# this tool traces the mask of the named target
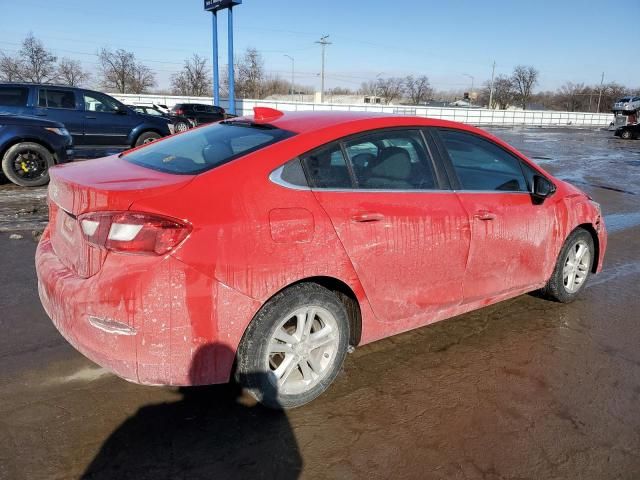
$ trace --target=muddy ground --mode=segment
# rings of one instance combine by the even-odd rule
[[[46,221],[45,190],[0,186],[0,479],[69,479],[81,477],[104,479],[348,478],[493,479],[640,479],[640,142],[614,140],[609,132],[582,130],[496,129],[492,132],[507,140],[562,178],[576,182],[602,204],[611,236],[604,272],[592,279],[582,299],[568,306],[528,295],[357,349],[349,358],[337,382],[327,393],[308,406],[285,413],[239,404],[237,389],[229,386],[189,389],[136,386],[119,379],[83,358],[58,335],[39,304],[33,262],[34,234]]]

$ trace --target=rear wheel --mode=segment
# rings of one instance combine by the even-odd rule
[[[632,132],[629,130],[625,130],[621,132],[621,138],[626,140],[628,139],[632,139],[633,137]]]
[[[345,307],[332,292],[316,284],[305,283],[295,285],[279,293],[263,306],[249,326],[238,349],[237,368],[236,376],[240,384],[259,401],[272,408],[294,408],[308,403],[325,391],[337,376],[347,353],[349,334],[349,324]]]
[[[23,142],[15,145],[8,149],[2,159],[2,170],[6,177],[12,182],[21,186],[32,187],[46,185],[49,181],[49,175],[48,171],[49,167],[54,165],[54,160],[53,156],[49,150],[40,144],[29,142]]]
[[[568,237],[561,251],[552,275],[547,284],[543,289],[543,293],[548,297],[563,303],[572,302],[584,288],[592,269],[595,252],[593,240],[590,233],[579,227]]]
[[[138,138],[136,141],[135,145],[136,147],[141,145],[150,143],[160,138],[162,136],[155,132],[143,132]]]
[[[188,124],[180,121],[174,124],[175,126],[175,130],[177,133],[187,131],[189,128]]]

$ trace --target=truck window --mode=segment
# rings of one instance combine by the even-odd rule
[[[6,86],[2,86],[0,89],[0,106],[17,107],[24,107],[27,105],[28,93],[28,87]]]

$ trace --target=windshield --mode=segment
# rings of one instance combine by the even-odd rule
[[[293,133],[265,125],[235,122],[222,122],[217,124],[192,130],[163,140],[125,154],[122,158],[135,164],[163,172],[179,174],[196,174],[209,170],[234,159],[270,145],[293,135]]]

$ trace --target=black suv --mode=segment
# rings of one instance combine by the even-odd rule
[[[0,112],[34,116],[60,122],[68,129],[72,136],[76,149],[90,148],[115,147],[127,148],[143,144],[173,133],[173,124],[168,118],[140,114],[108,95],[99,92],[73,87],[20,83],[0,83]]]
[[[225,110],[221,107],[204,104],[186,103],[180,103],[173,106],[171,110],[172,115],[187,117],[195,126],[220,121],[226,118]]]
[[[48,168],[54,165],[71,161],[74,152],[71,136],[62,123],[29,116],[20,116],[9,114],[0,114],[0,158],[3,172],[10,181],[20,186],[38,186],[46,184],[49,180]]]

